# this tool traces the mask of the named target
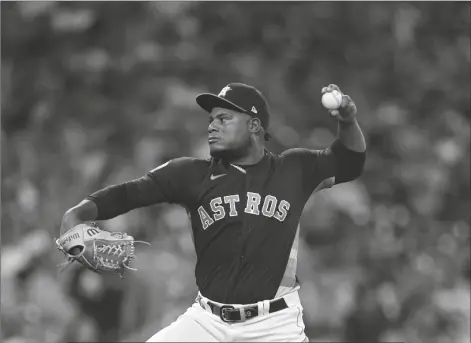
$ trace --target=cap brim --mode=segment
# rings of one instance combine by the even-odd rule
[[[212,108],[218,107],[237,111],[241,112],[246,113],[247,111],[233,103],[229,101],[214,94],[208,93],[204,93],[197,96],[196,99],[197,104],[206,111],[210,113],[214,109]]]

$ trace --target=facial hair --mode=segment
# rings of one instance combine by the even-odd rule
[[[214,158],[223,160],[229,162],[240,158],[245,156],[250,149],[251,140],[248,140],[247,143],[240,147],[231,149],[227,149],[215,151],[210,151],[210,155]]]

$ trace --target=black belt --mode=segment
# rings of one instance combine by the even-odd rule
[[[240,308],[236,308],[232,306],[228,305],[224,305],[220,306],[208,300],[207,303],[211,309],[212,313],[220,317],[222,321],[227,322],[238,322],[253,318],[259,316],[258,309],[258,305],[248,306],[244,306]],[[286,301],[282,297],[276,300],[270,301],[269,312],[267,313],[272,313],[288,308]],[[199,299],[201,304],[201,297],[200,299]]]

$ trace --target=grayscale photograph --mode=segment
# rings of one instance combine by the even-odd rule
[[[471,3],[464,1],[416,1],[410,2],[338,1],[1,1],[1,341],[5,343],[195,342],[436,343],[470,343],[470,237]]]

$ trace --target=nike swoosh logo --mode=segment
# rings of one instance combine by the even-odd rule
[[[210,177],[211,180],[215,180],[216,179],[224,176],[228,174],[221,174],[217,175],[211,174]]]

